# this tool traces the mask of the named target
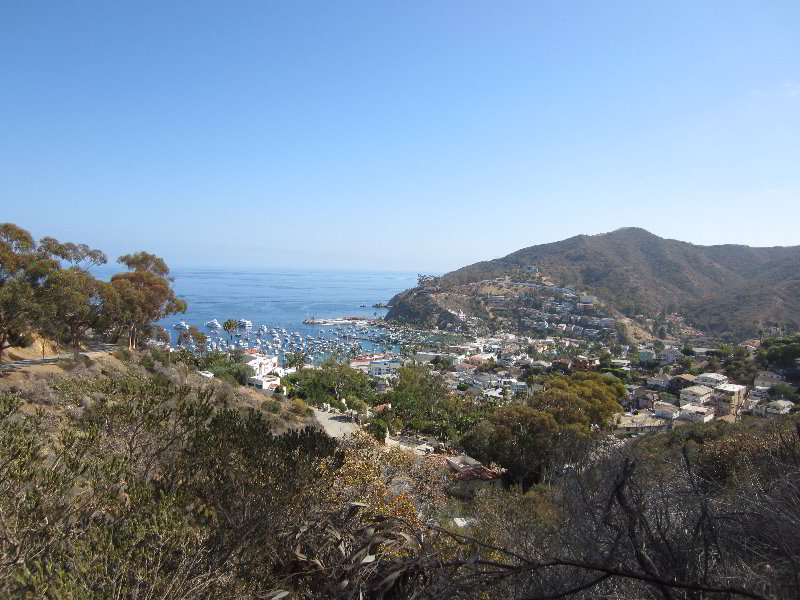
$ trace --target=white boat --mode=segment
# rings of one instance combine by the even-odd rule
[[[252,328],[252,322],[248,320],[244,319],[239,319],[236,324],[240,327],[248,328]]]
[[[215,319],[208,321],[204,324],[207,327],[215,329],[221,328],[223,326]]]
[[[173,326],[175,327],[173,328],[177,329],[188,330],[190,326],[183,321],[181,321]]]

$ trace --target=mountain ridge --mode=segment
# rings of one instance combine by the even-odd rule
[[[698,245],[683,241],[663,238],[641,228],[625,227],[607,233],[592,235],[578,235],[560,241],[526,247],[502,257],[465,266],[435,278],[436,285],[445,287],[462,286],[515,273],[535,265],[556,285],[572,285],[598,296],[617,312],[655,314],[665,311],[678,311],[700,330],[713,335],[740,339],[754,335],[763,327],[780,324],[795,327],[800,320],[800,246],[750,247],[742,244]],[[415,323],[414,309],[404,304],[413,288],[393,297],[387,320]]]

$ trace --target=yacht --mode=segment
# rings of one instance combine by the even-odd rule
[[[173,328],[177,329],[188,330],[190,326],[183,321],[181,321],[173,326],[175,327]]]
[[[211,319],[213,320],[207,321],[204,325],[207,327],[214,329],[218,329],[222,327],[220,323],[215,319]]]
[[[252,328],[252,322],[248,320],[244,319],[240,319],[236,322],[239,327],[248,328]]]

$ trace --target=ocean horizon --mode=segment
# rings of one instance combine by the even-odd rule
[[[327,318],[349,316],[376,318],[384,316],[388,310],[373,308],[374,304],[387,302],[396,294],[417,284],[417,272],[352,269],[247,268],[196,267],[171,269],[170,274],[176,294],[188,303],[187,313],[171,315],[159,322],[170,333],[173,343],[177,336],[174,326],[181,320],[202,330],[207,321],[215,319],[222,323],[227,319],[246,319],[252,322],[254,328],[264,325],[271,328],[278,327],[308,335],[316,331],[317,326],[305,325],[303,321],[310,318]],[[107,280],[116,273],[125,271],[114,263],[92,269],[96,277]]]

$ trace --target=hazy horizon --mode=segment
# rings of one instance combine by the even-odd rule
[[[798,245],[800,214],[800,2],[708,2],[704,3],[572,2],[333,4],[238,2],[234,5],[89,1],[80,3],[6,3],[0,6],[0,112],[0,221],[16,222],[37,237],[48,235],[101,248],[111,257],[142,249],[157,253],[175,268],[326,268],[439,273],[534,245],[636,225],[660,236],[699,244]]]

